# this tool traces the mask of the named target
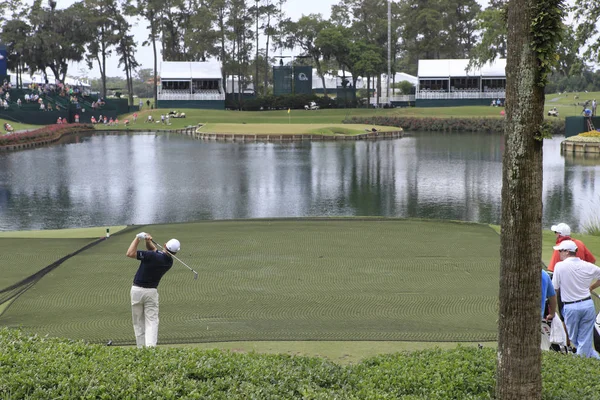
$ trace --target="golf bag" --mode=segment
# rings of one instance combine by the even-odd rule
[[[600,311],[597,316],[595,321],[593,335],[594,333],[594,347],[597,352],[600,352]]]
[[[541,349],[547,351],[551,350],[564,353],[568,353],[570,350],[567,344],[567,334],[561,319],[557,313],[551,321],[543,320],[541,324]]]

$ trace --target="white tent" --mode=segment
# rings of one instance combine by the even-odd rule
[[[461,77],[505,77],[506,59],[497,59],[493,62],[488,62],[480,68],[476,67],[468,68],[469,59],[438,59],[434,60],[418,60],[418,79],[427,78],[427,79],[436,78]]]
[[[32,75],[25,73],[21,75],[23,84],[28,85],[32,83],[36,83],[41,84],[45,83],[45,79],[42,73],[37,72]],[[71,86],[76,86],[90,88],[91,86],[88,79],[77,78],[66,76],[64,84]],[[48,83],[55,84],[56,80],[53,72],[47,68],[46,73],[48,79]],[[9,71],[8,73],[11,77],[11,83],[14,87],[16,84],[17,76],[15,72]]]
[[[352,84],[352,76],[349,72],[345,71],[339,70],[336,76],[332,74],[328,73],[324,74],[326,89],[335,89],[342,86],[342,78],[344,75],[349,84]],[[312,90],[319,89],[323,89],[323,82],[321,78],[318,74],[316,69],[313,68],[312,85]],[[362,76],[357,78],[356,86],[357,90],[367,86],[363,84]]]
[[[222,79],[221,66],[218,61],[211,60],[211,61],[192,62],[170,61],[162,61],[159,74],[161,81],[178,81],[194,79]]]
[[[230,94],[235,92],[236,94],[240,92],[240,87],[238,83],[238,76],[233,75],[229,75],[226,80],[225,85],[226,89],[226,93]],[[242,85],[242,93],[250,94],[254,94],[254,88],[253,77],[251,76],[247,79],[249,79],[244,88],[244,85]]]

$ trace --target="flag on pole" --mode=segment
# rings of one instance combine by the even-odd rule
[[[291,108],[288,108],[288,115],[291,111]]]

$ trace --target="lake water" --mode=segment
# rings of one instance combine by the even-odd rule
[[[46,148],[0,154],[0,230],[24,230],[193,221],[211,219],[323,216],[374,216],[440,218],[500,224],[503,138],[500,134],[474,133],[416,133],[412,136],[399,139],[374,141],[276,143],[240,143],[200,141],[176,134],[114,135],[103,134],[75,136],[66,143]],[[544,141],[544,226],[566,221],[576,231],[597,218],[600,201],[600,161],[560,156],[560,142],[565,138],[557,137]]]

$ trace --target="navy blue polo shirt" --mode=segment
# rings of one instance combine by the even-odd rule
[[[156,288],[164,274],[173,266],[173,259],[161,251],[148,251],[138,250],[136,257],[141,262],[133,281],[134,285],[146,288]]]

